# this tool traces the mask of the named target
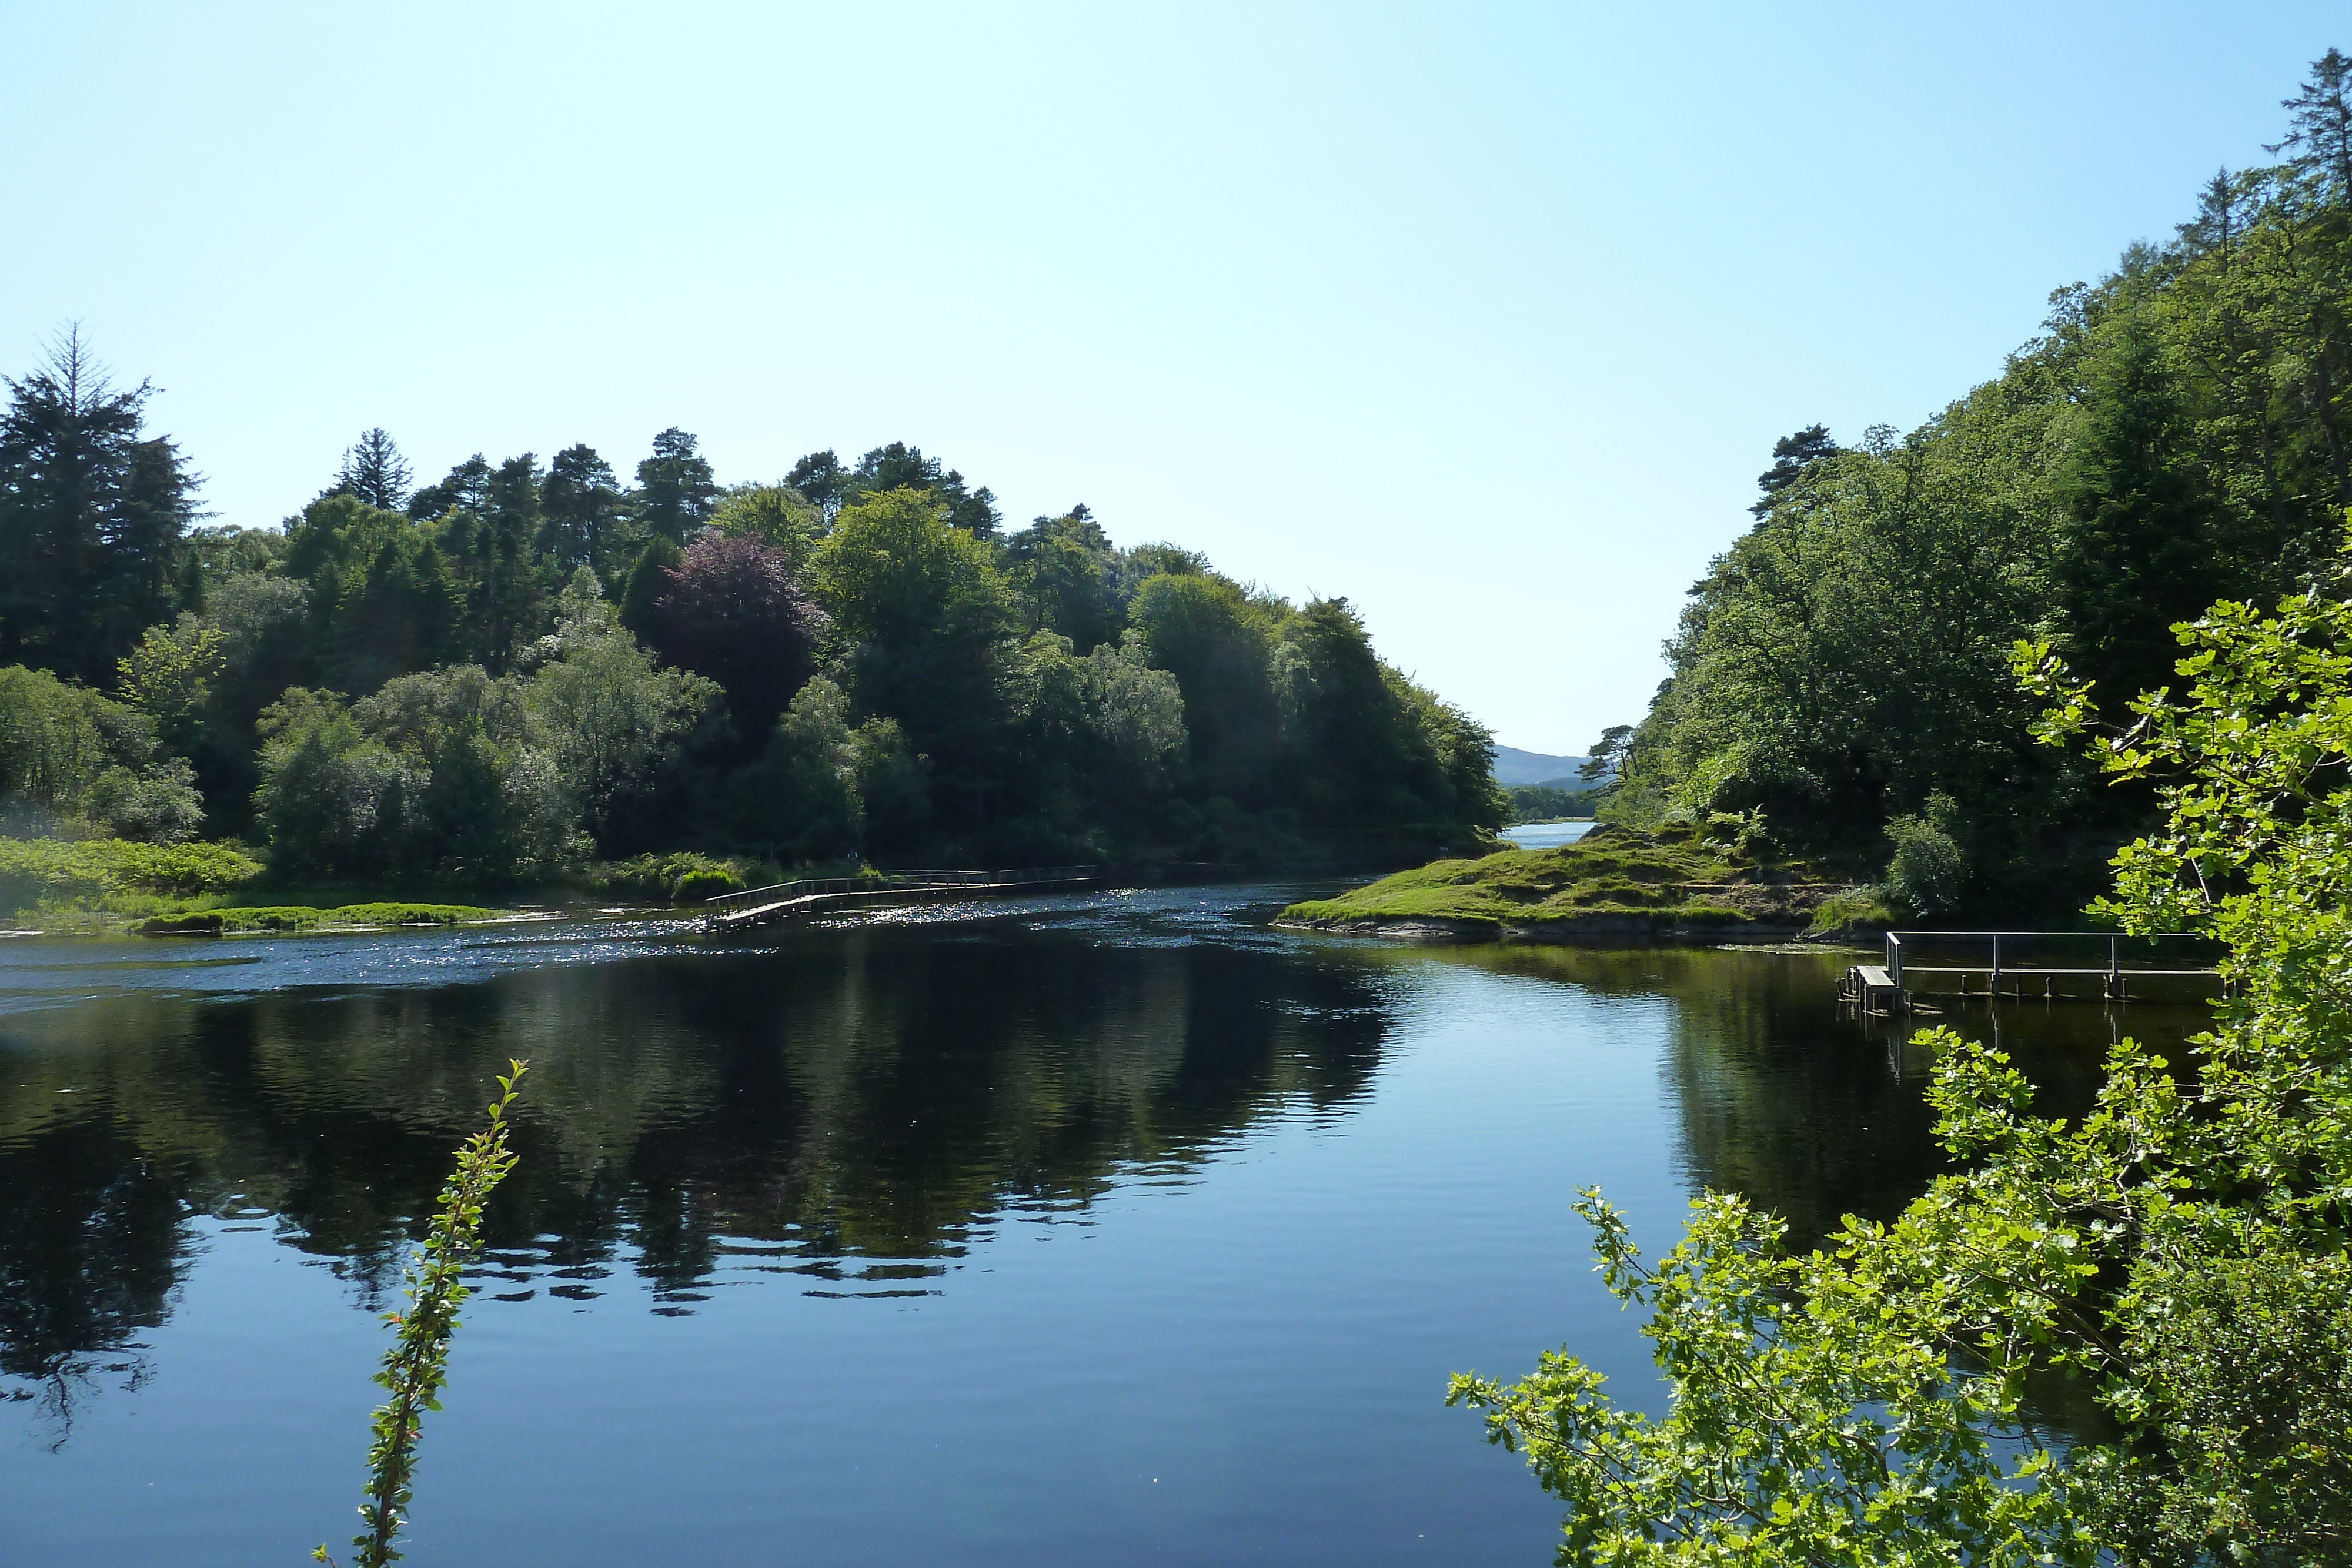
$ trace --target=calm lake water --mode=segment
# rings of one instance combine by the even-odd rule
[[[1500,829],[1500,835],[1520,849],[1537,849],[1555,847],[1580,840],[1596,825],[1593,821],[1581,820],[1556,822],[1519,824]]]
[[[1547,1563],[1557,1538],[1556,1507],[1442,1395],[1454,1369],[1517,1374],[1563,1343],[1608,1371],[1625,1397],[1655,1398],[1644,1342],[1593,1278],[1573,1189],[1597,1181],[1659,1248],[1701,1186],[1743,1189],[1814,1235],[1845,1210],[1890,1213],[1933,1172],[1920,1053],[1835,1016],[1836,955],[1704,950],[1408,949],[1268,931],[1265,915],[1311,888],[1223,886],[939,907],[858,925],[709,937],[679,925],[586,922],[457,933],[259,941],[0,944],[0,1563],[286,1563],[352,1533],[378,1357],[403,1249],[505,1058],[530,1057],[517,1173],[499,1195],[443,1412],[427,1421],[409,1551],[418,1563]],[[2081,1103],[2116,1019],[2098,1006],[2004,1008],[2001,1035],[2059,1106]],[[2176,1038],[2186,1016],[2137,1007],[2121,1017],[2142,1037]]]

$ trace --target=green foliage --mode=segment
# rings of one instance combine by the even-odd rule
[[[1885,885],[1889,897],[1919,919],[1945,914],[1961,903],[1968,879],[1968,860],[1958,841],[1958,805],[1949,794],[1937,790],[1930,795],[1924,813],[1895,816],[1887,822],[1885,833],[1896,847],[1886,873]]]
[[[188,762],[163,749],[151,716],[47,673],[17,665],[0,668],[0,820],[76,831],[101,831],[111,836],[173,844],[193,839],[202,823],[202,808]]]
[[[651,455],[636,465],[637,487],[635,510],[638,523],[652,535],[682,543],[693,530],[710,520],[719,491],[709,462],[699,455],[698,438],[673,426],[654,436]]]
[[[1899,923],[1896,913],[1878,888],[1857,888],[1831,894],[1817,905],[1805,934],[1810,937],[1858,936],[1892,928]]]
[[[752,538],[783,557],[789,571],[796,580],[808,570],[817,545],[826,530],[827,522],[822,510],[788,486],[742,486],[730,491],[717,504],[709,523],[723,535]]]
[[[817,556],[815,586],[844,636],[896,652],[933,641],[992,636],[1005,627],[1010,610],[1002,578],[983,543],[950,525],[945,509],[926,490],[900,489],[881,492],[844,509]]]
[[[1412,857],[1479,840],[1509,809],[1488,778],[1492,741],[1485,727],[1381,662],[1345,600],[1294,605],[1218,577],[1199,554],[1161,543],[1122,550],[1082,505],[1003,538],[992,495],[903,442],[872,449],[853,465],[814,453],[783,483],[720,488],[692,434],[671,429],[625,486],[593,447],[464,460],[416,490],[388,432],[364,432],[323,491],[278,532],[213,530],[173,545],[171,591],[137,626],[60,623],[26,673],[50,682],[0,741],[69,783],[0,789],[0,811],[20,828],[172,839],[236,833],[268,840],[285,875],[497,883],[604,857],[682,848],[821,860],[867,853],[929,862]],[[113,553],[111,522],[87,561],[72,531],[26,527],[24,577],[149,572],[150,557]],[[73,682],[85,647],[105,645],[120,703]],[[89,402],[82,414],[120,424],[137,411]],[[825,698],[826,716],[785,711],[801,692]]]
[[[281,872],[311,875],[363,875],[399,872],[464,883],[496,883],[561,867],[583,854],[576,829],[578,812],[519,679],[491,677],[475,665],[396,678],[374,695],[348,710],[335,695],[295,689],[262,716],[266,740],[257,807]]]
[[[1231,580],[1207,573],[1154,575],[1140,583],[1130,607],[1131,622],[1150,664],[1173,674],[1183,698],[1191,768],[1209,792],[1252,803],[1254,782],[1266,773],[1281,723],[1270,632],[1280,612],[1270,603],[1254,601]]]
[[[1537,1374],[1511,1385],[1470,1375],[1454,1377],[1447,1401],[1486,1411],[1489,1439],[1525,1455],[1543,1487],[1570,1505],[1559,1562],[1603,1564],[1979,1563],[1990,1568],[2094,1562],[2096,1547],[2024,1424],[2020,1382],[2011,1376],[1948,1377],[1948,1351],[1917,1325],[1977,1307],[1987,1281],[1923,1281],[1883,1266],[1870,1237],[1851,1232],[1841,1249],[1794,1259],[1779,1249],[1781,1225],[1720,1194],[1696,1199],[1683,1242],[1653,1266],[1640,1259],[1620,1214],[1587,1188],[1575,1207],[1594,1228],[1600,1270],[1612,1295],[1654,1314],[1646,1328],[1673,1395],[1663,1418],[1617,1407],[1601,1392],[1604,1377],[1567,1353],[1547,1353]],[[2082,1276],[2066,1249],[2044,1248],[2024,1291],[2071,1292]],[[2019,1434],[2028,1456],[2012,1465],[1996,1435]]]
[[[538,650],[546,660],[530,678],[526,700],[553,768],[578,807],[591,833],[604,836],[626,809],[649,792],[666,758],[701,726],[718,705],[718,684],[688,671],[657,669],[642,645],[625,630],[614,608],[601,600],[593,573],[584,567],[577,570],[558,602],[558,629]]]
[[[2045,329],[1990,380],[1905,437],[1883,429],[1842,450],[1817,426],[1777,445],[1759,517],[1698,582],[1670,650],[1672,674],[1632,741],[1622,788],[1601,814],[1639,826],[1761,806],[1791,844],[1870,876],[1924,822],[1937,827],[1962,862],[1904,895],[1949,919],[1978,907],[2007,920],[2059,917],[2095,892],[2106,855],[2156,821],[2151,789],[2102,788],[2076,758],[2025,746],[2026,712],[2005,668],[2015,640],[2044,641],[2116,703],[2173,680],[2168,628],[2220,597],[2275,597],[2325,562],[2352,484],[2352,195],[2336,172],[2341,136],[2326,108],[2344,96],[2323,59],[2298,99],[2283,163],[2216,178],[2172,244],[2132,248],[2112,277],[2057,292]],[[1938,823],[1928,799],[1939,790],[1957,804]]]
[[[1285,922],[1335,926],[1435,921],[1490,930],[1507,925],[1560,936],[1642,935],[1689,925],[1784,928],[1806,926],[1823,891],[1804,865],[1763,862],[1737,839],[1707,838],[1688,828],[1667,828],[1654,833],[1604,827],[1572,843],[1542,850],[1505,850],[1475,859],[1446,859],[1389,876],[1333,899],[1302,902],[1283,911]]]
[[[859,779],[860,756],[847,696],[835,682],[819,675],[802,687],[777,725],[761,765],[745,775],[747,799],[740,809],[743,830],[752,841],[772,845],[780,860],[823,860],[855,853],[865,841],[865,805]]]
[[[28,663],[92,685],[106,680],[145,627],[174,610],[196,481],[170,441],[141,434],[150,386],[117,389],[73,328],[53,345],[45,363],[21,381],[7,379],[7,405],[0,413],[0,660]]]
[[[1007,539],[1004,551],[1011,584],[1032,632],[1049,631],[1068,639],[1079,654],[1115,638],[1124,615],[1119,591],[1121,560],[1102,528],[1082,506],[1062,518],[1041,518]]]
[[[626,499],[609,464],[592,448],[582,443],[555,454],[541,488],[541,550],[556,571],[568,574],[585,564],[604,581],[617,577],[643,547],[639,531],[626,514]]]
[[[688,873],[678,880],[672,890],[672,902],[692,904],[730,892],[741,891],[743,884],[740,878],[724,870],[699,870]]]
[[[169,845],[110,839],[67,840],[0,838],[0,908],[24,908],[44,900],[103,901],[116,894],[137,894],[182,896],[226,891],[260,875],[262,865],[233,844],[181,843]]]
[[[1512,823],[1544,822],[1592,817],[1599,791],[1589,789],[1569,789],[1551,783],[1509,787],[1505,792],[1508,804],[1507,821]]]
[[[173,627],[159,623],[147,629],[138,647],[118,664],[118,689],[123,701],[147,713],[165,733],[184,733],[205,706],[210,695],[209,684],[226,664],[226,634],[219,628],[202,625],[194,616],[184,612]]]
[[[382,1568],[404,1556],[394,1542],[406,1520],[424,1413],[440,1409],[439,1395],[446,1381],[449,1343],[457,1326],[459,1309],[471,1292],[462,1274],[477,1248],[485,1207],[491,1194],[512,1170],[518,1159],[509,1147],[508,1114],[529,1063],[517,1059],[498,1081],[500,1095],[487,1106],[488,1125],[462,1145],[421,1251],[408,1267],[407,1310],[385,1315],[398,1332],[375,1380],[389,1395],[373,1419],[365,1501],[359,1507],[364,1531],[353,1539],[357,1568]],[[320,1562],[332,1562],[322,1543],[312,1554]]]
[[[684,555],[679,546],[666,535],[656,535],[648,539],[629,570],[618,604],[619,622],[627,630],[641,639],[653,634],[657,623],[656,601],[668,591],[668,573],[677,566]]]
[[[687,902],[746,886],[744,864],[691,852],[646,855],[590,867],[583,878],[589,889],[599,895],[656,902]],[[709,887],[709,893],[690,894],[688,883],[694,888]]]
[[[2095,1109],[2076,1124],[2035,1115],[2032,1087],[2001,1052],[1931,1030],[1937,1140],[1963,1169],[1940,1178],[1890,1225],[1849,1218],[1826,1248],[1800,1258],[1780,1251],[1778,1223],[1730,1197],[1705,1197],[1683,1242],[1653,1268],[1641,1264],[1616,1215],[1589,1193],[1583,1205],[1609,1288],[1646,1309],[1671,1404],[1657,1420],[1616,1406],[1593,1371],[1563,1352],[1517,1385],[1458,1377],[1452,1396],[1488,1411],[1490,1437],[1528,1452],[1541,1481],[1569,1504],[1563,1561],[1602,1563],[2116,1563],[2126,1566],[2339,1561],[2352,1534],[2351,1390],[2352,1019],[2341,976],[2352,915],[2352,545],[2337,568],[2270,614],[2227,601],[2179,630],[2181,692],[2134,700],[2131,727],[2094,738],[2087,754],[2113,779],[2153,784],[2163,821],[2115,856],[2115,888],[2099,911],[2128,934],[2184,931],[2219,940],[2229,993],[2184,1073],[2128,1039],[2113,1048]],[[2095,728],[2090,690],[2045,643],[2020,643],[2016,667],[2043,704],[2041,737],[2067,743]],[[2028,1385],[2055,1376],[2092,1388],[2117,1431],[2063,1448],[2030,1416]]]
[[[379,901],[327,907],[302,905],[223,906],[187,914],[155,915],[139,928],[146,935],[216,935],[256,932],[295,933],[317,930],[411,925],[451,925],[492,921],[501,917],[498,910],[469,905]]]

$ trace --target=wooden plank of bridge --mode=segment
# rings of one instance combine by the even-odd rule
[[[1877,965],[1855,965],[1849,973],[1854,999],[1864,1013],[1879,1010],[1876,1004],[1882,997],[1887,998],[1896,1007],[1903,1006],[1904,993],[1886,967]]]
[[[990,883],[961,881],[902,884],[882,888],[848,890],[806,894],[744,909],[716,914],[709,918],[713,929],[730,929],[777,922],[822,909],[870,899],[937,897],[1018,889],[1068,885],[1097,880],[1092,874],[1071,877],[1049,877],[1033,881]]]

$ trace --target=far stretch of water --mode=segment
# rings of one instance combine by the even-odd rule
[[[1597,824],[1590,821],[1570,821],[1556,822],[1518,824],[1500,829],[1500,835],[1520,849],[1549,848],[1579,841]]]
[[[1702,1185],[1742,1189],[1814,1237],[1846,1210],[1890,1213],[1935,1169],[1916,1056],[1834,1016],[1835,955],[1395,946],[1270,931],[1267,915],[1311,888],[1255,886],[981,902],[734,937],[614,922],[377,936],[0,945],[0,1564],[284,1564],[352,1532],[377,1364],[404,1253],[503,1062],[530,1057],[517,1172],[496,1199],[443,1410],[427,1420],[409,1552],[415,1563],[894,1565],[1546,1563],[1557,1541],[1556,1507],[1442,1395],[1454,1370],[1517,1374],[1566,1343],[1637,1403],[1656,1397],[1644,1341],[1594,1280],[1572,1193],[1598,1182],[1660,1249]],[[2115,1019],[2096,1007],[2004,1012],[2004,1041],[2060,1105],[2081,1103]],[[2132,1027],[2166,1038],[2180,1020],[2140,1010]]]

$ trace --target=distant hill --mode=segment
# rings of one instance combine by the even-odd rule
[[[1505,787],[1574,779],[1578,770],[1587,759],[1582,757],[1545,755],[1497,745],[1492,776]]]

